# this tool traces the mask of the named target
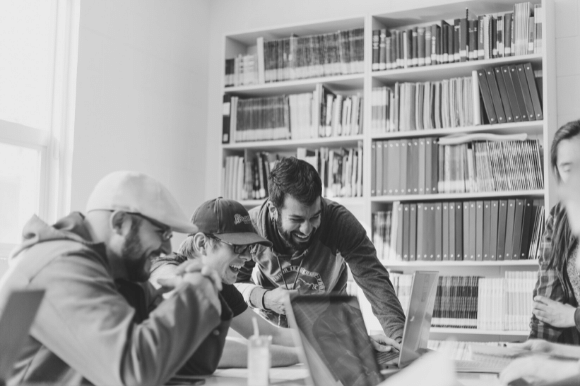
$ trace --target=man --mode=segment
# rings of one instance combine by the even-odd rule
[[[249,305],[260,310],[262,315],[275,324],[286,327],[284,299],[291,293],[324,293],[331,292],[346,293],[347,275],[347,263],[357,284],[362,288],[387,336],[374,336],[375,348],[381,351],[389,350],[384,344],[398,346],[402,339],[404,324],[404,314],[390,281],[388,273],[377,258],[375,249],[362,226],[346,208],[330,200],[321,197],[322,187],[320,178],[314,167],[307,162],[291,157],[282,160],[271,172],[269,180],[269,198],[261,206],[251,210],[250,215],[256,231],[274,244],[271,248],[259,247],[251,262],[246,263],[239,274],[236,285]],[[257,282],[253,282],[251,275],[253,267],[257,266]]]
[[[271,246],[270,242],[256,233],[246,209],[236,201],[219,198],[204,202],[193,214],[191,221],[198,229],[197,233],[190,234],[182,243],[177,254],[161,257],[153,264],[150,281],[155,285],[159,279],[174,276],[179,265],[188,260],[200,260],[204,265],[214,268],[221,278],[223,287],[220,293],[233,313],[233,318],[230,327],[244,338],[228,337],[218,367],[246,367],[248,362],[247,355],[247,340],[253,333],[252,319],[256,318],[255,312],[249,309],[242,296],[234,285],[239,271],[246,261],[251,260],[251,252],[258,245]],[[272,335],[271,358],[272,367],[297,364],[298,360],[290,330],[275,327],[261,318],[257,318],[260,335]]]
[[[88,382],[99,385],[163,385],[183,366],[215,368],[218,360],[210,352],[223,344],[231,313],[217,295],[222,285],[216,272],[200,263],[180,267],[179,276],[163,283],[174,289],[172,296],[160,303],[152,287],[147,283],[152,259],[169,251],[172,231],[191,233],[198,231],[187,219],[167,189],[153,178],[134,172],[115,172],[103,178],[97,185],[89,198],[86,216],[74,211],[51,227],[35,216],[25,225],[23,244],[11,255],[11,267],[0,283],[0,299],[4,301],[11,289],[24,287],[45,289],[45,296],[8,384],[39,383],[78,385]],[[205,355],[193,355],[198,349]]]
[[[544,385],[552,383],[560,385],[580,385],[580,347],[571,345],[553,343],[536,339],[531,339],[520,345],[513,345],[515,347],[530,351],[530,354],[515,360],[500,374],[500,381],[506,385],[522,378],[529,385]],[[575,237],[580,237],[580,188],[580,170],[576,164],[571,164],[568,179],[559,185],[559,196],[566,209],[571,232]],[[552,310],[542,304],[535,303],[534,310],[543,320],[551,318]],[[573,316],[577,326],[580,322],[580,312],[577,308]],[[580,271],[580,259],[576,259],[576,269]]]

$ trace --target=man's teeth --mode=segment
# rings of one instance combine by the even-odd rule
[[[309,236],[301,236],[297,234],[294,235],[297,237],[297,238],[305,240],[309,238]]]
[[[231,265],[229,266],[233,271],[237,271],[236,272],[240,270],[241,266],[235,266]]]

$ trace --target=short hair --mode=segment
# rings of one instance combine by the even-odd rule
[[[554,136],[550,151],[550,160],[552,169],[558,181],[561,182],[561,177],[558,170],[558,146],[563,140],[567,140],[575,137],[580,135],[580,120],[575,120],[577,121],[572,121],[565,124],[558,129]]]
[[[188,258],[193,258],[198,257],[197,251],[196,251],[194,243],[194,238],[195,234],[191,234],[186,237],[182,242],[179,247],[177,252],[182,255]],[[208,234],[204,233],[208,246],[213,249],[217,244],[219,240]]]
[[[269,182],[269,199],[276,208],[281,208],[284,202],[286,195],[290,195],[301,203],[308,205],[312,205],[322,194],[322,183],[319,175],[314,167],[306,161],[300,160],[294,157],[288,157],[281,160],[270,173]]]

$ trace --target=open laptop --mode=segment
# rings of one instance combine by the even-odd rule
[[[302,361],[309,370],[308,384],[319,386],[336,384],[338,380],[345,386],[353,384],[364,386],[375,386],[384,379],[381,369],[385,364],[380,362],[368,336],[357,297],[330,294],[328,295],[300,295],[289,299],[286,311],[290,327],[292,328]],[[427,345],[438,280],[438,272],[417,271],[414,275],[408,316],[405,323],[401,352],[396,355],[395,362],[399,368],[405,367],[427,351]]]
[[[0,316],[0,386],[7,383],[15,363],[22,349],[23,344],[28,334],[44,295],[44,290],[25,290],[14,290],[9,294]]]

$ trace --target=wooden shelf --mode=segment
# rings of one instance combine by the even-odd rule
[[[526,122],[521,122],[504,124],[490,125],[485,125],[465,127],[448,128],[440,129],[424,130],[404,131],[384,133],[378,133],[372,134],[372,140],[385,139],[411,138],[413,137],[438,137],[450,135],[458,135],[485,132],[489,132],[495,134],[517,134],[521,133],[532,134],[542,134],[543,128],[543,121],[530,121]]]
[[[517,266],[538,266],[538,260],[501,260],[499,261],[380,261],[386,268],[401,268],[410,267],[414,268],[431,267],[494,267]]]
[[[223,91],[226,94],[232,94],[242,96],[250,97],[254,96],[258,97],[279,95],[284,94],[294,94],[314,91],[316,83],[322,83],[334,92],[350,92],[358,90],[362,93],[364,85],[364,73],[359,74],[354,74],[335,76],[319,77],[289,81],[276,82],[270,83],[230,87],[225,87]]]
[[[362,197],[331,197],[329,199],[345,206],[359,205],[363,205],[365,203],[365,199]],[[261,205],[265,199],[260,199],[258,200],[245,200],[239,201],[244,207],[249,208]]]
[[[322,146],[327,147],[356,146],[358,142],[363,140],[364,136],[362,135],[354,135],[352,136],[331,137],[291,140],[262,141],[250,142],[242,142],[222,145],[224,150],[241,150],[245,149],[256,150],[296,150],[297,147],[303,147],[311,149],[315,149]]]
[[[415,82],[420,82],[450,78],[471,76],[472,71],[484,68],[493,67],[509,64],[522,63],[530,62],[535,65],[540,65],[542,62],[542,54],[532,54],[530,55],[524,55],[484,60],[479,60],[437,65],[380,71],[376,71],[372,73],[372,77],[383,82],[391,83],[408,81]]]
[[[371,202],[386,203],[399,201],[403,202],[412,201],[432,201],[455,200],[473,200],[487,198],[504,198],[525,196],[528,197],[532,196],[535,197],[543,197],[545,193],[544,189],[540,190],[516,191],[485,192],[477,193],[456,193],[442,194],[420,195],[409,195],[387,196],[381,196],[371,197]]]

